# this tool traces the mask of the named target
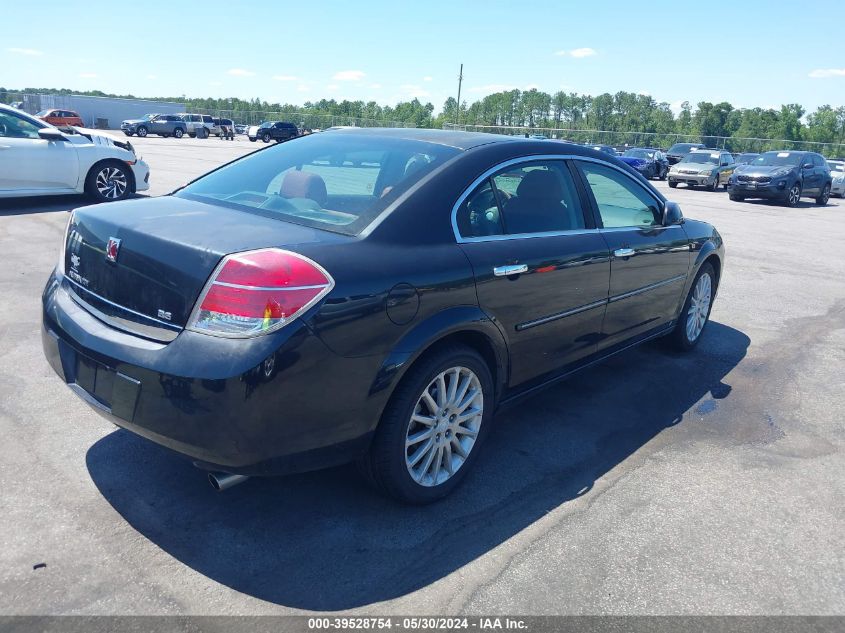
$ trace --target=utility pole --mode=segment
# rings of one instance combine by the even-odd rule
[[[463,76],[462,77],[463,65],[461,63],[458,81],[457,105],[456,109],[455,120],[455,124],[457,125],[459,121],[460,110],[461,104],[460,100],[461,98],[461,88]]]

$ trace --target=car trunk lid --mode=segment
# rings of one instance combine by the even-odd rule
[[[207,281],[222,257],[228,254],[273,246],[296,250],[298,246],[347,240],[351,238],[213,204],[209,204],[171,196],[159,198],[121,202],[76,209],[68,231],[65,249],[64,270],[74,292],[97,314],[119,315],[121,327],[148,337],[168,340],[173,337],[160,337],[147,327],[132,328],[133,323],[146,326],[159,325],[170,331],[179,331],[186,325],[196,302]]]

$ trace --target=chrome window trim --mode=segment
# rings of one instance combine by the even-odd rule
[[[518,164],[542,161],[554,161],[581,160],[606,166],[617,171],[644,189],[655,200],[662,212],[664,205],[647,187],[643,187],[642,183],[619,167],[608,162],[593,157],[570,154],[541,154],[537,155],[523,156],[503,161],[488,169],[475,179],[463,192],[452,207],[451,216],[451,222],[454,236],[458,244],[547,237],[588,234],[608,230],[621,230],[667,228],[660,226],[648,226],[615,227],[611,229],[598,228],[588,229],[575,229],[564,231],[557,231],[486,236],[462,237],[457,224],[457,213],[460,207],[482,182],[499,171]],[[580,203],[580,194],[576,191]]]

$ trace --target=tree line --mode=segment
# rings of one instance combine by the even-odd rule
[[[184,102],[187,110],[229,116],[239,123],[253,124],[269,118],[285,118],[312,128],[343,124],[373,125],[388,123],[435,129],[456,122],[462,125],[554,130],[603,131],[608,133],[599,138],[590,133],[561,135],[574,140],[620,144],[628,138],[639,144],[668,145],[682,137],[739,151],[770,148],[763,144],[739,139],[770,139],[840,144],[824,153],[845,153],[845,106],[822,105],[810,114],[799,104],[793,103],[774,108],[736,108],[728,102],[712,103],[703,100],[694,106],[685,101],[676,115],[667,102],[659,102],[649,95],[621,91],[593,96],[561,91],[551,94],[534,89],[525,91],[515,89],[489,95],[468,105],[465,100],[459,105],[453,97],[446,100],[440,113],[435,115],[433,105],[416,99],[398,103],[394,106],[379,104],[375,101],[323,99],[298,105],[267,102],[261,99],[158,97],[151,100]],[[68,95],[73,94],[109,97],[136,98],[132,95],[113,95],[98,91],[76,92],[66,89],[28,89],[14,91],[0,88],[0,102],[10,103],[19,93]]]

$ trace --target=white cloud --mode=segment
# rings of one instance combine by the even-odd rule
[[[423,77],[423,79],[424,82],[429,82],[433,81],[433,78],[430,76],[427,76]]]
[[[223,85],[223,83],[219,81],[213,81],[209,82],[209,85],[214,87],[218,87]]]
[[[830,69],[815,69],[809,73],[809,77],[814,78],[821,78],[840,77],[845,76],[845,68],[837,69],[832,68]]]
[[[234,68],[227,71],[227,75],[242,77],[253,77],[256,73],[252,71],[247,70],[240,68]]]
[[[469,88],[469,92],[474,93],[480,93],[491,94],[500,92],[509,91],[515,89],[515,86],[511,85],[503,84],[488,84],[486,85]]]
[[[408,84],[400,85],[400,89],[404,95],[408,98],[425,98],[430,97],[430,93],[417,85]]]
[[[85,79],[94,79],[98,77],[99,76],[95,73],[91,72],[84,72],[79,74],[79,77]]]
[[[335,91],[339,89],[339,85],[337,84],[330,84],[326,86],[326,89],[331,91]]]
[[[298,92],[305,92],[309,91],[310,87],[309,85],[305,84],[299,84],[296,88]]]
[[[21,55],[30,56],[40,56],[44,55],[44,52],[36,49],[26,48],[11,47],[6,49],[8,52]]]
[[[642,96],[646,96],[650,98],[651,94],[648,90],[644,89],[641,89],[636,93]]]
[[[539,85],[535,84],[527,84],[523,89],[524,91],[539,90]]]
[[[383,86],[379,83],[374,83],[369,86],[371,88],[369,89],[380,90],[382,87]]]
[[[147,77],[148,80],[155,80],[159,77],[156,76],[158,75],[151,74],[147,75]]]
[[[363,71],[357,70],[338,71],[332,78],[337,81],[359,81],[367,75]]]
[[[570,51],[564,50],[559,50],[554,53],[555,56],[570,56],[576,58],[582,58],[592,56],[597,54],[596,50],[592,48],[584,47],[586,48],[580,48],[574,49]]]
[[[273,79],[279,81],[297,81],[300,79],[296,76],[290,75],[275,75],[274,74]]]
[[[678,100],[670,103],[670,109],[676,117],[682,110],[683,100]]]

